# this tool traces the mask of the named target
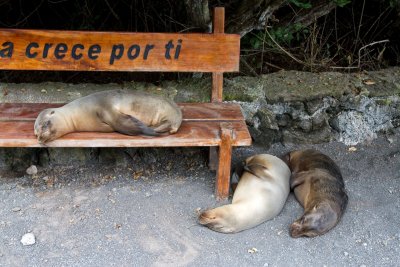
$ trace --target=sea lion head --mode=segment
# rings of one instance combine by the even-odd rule
[[[295,238],[303,236],[308,237],[314,237],[325,233],[335,226],[338,220],[338,216],[329,204],[330,203],[320,203],[312,208],[311,210],[305,212],[301,218],[292,223],[290,227],[290,233],[291,237]]]
[[[65,134],[64,128],[65,123],[63,123],[63,118],[57,108],[50,108],[42,111],[38,116],[35,122],[34,127],[34,133],[40,143],[45,143],[53,140]]]
[[[229,210],[228,205],[220,207],[202,212],[201,212],[198,218],[200,224],[206,226],[212,230],[215,231],[223,233],[234,233],[235,231],[234,222],[232,222],[232,216],[229,216]]]

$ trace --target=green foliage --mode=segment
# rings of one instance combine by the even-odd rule
[[[304,2],[303,0],[288,0],[288,2],[293,4],[297,6],[298,7],[306,9],[308,9],[312,7],[311,3],[307,1],[308,2]]]
[[[278,43],[281,44],[281,43],[290,45],[292,41],[299,41],[303,39],[304,35],[308,33],[308,29],[303,26],[302,24],[298,23],[285,27],[281,27],[273,28],[270,32],[271,37]]]
[[[394,8],[398,6],[400,6],[399,0],[388,0],[390,7]]]
[[[309,33],[309,29],[298,23],[285,27],[275,27],[269,30],[269,34],[264,31],[254,31],[244,37],[242,41],[244,45],[256,50],[260,49],[263,45],[263,43],[270,47],[274,47],[275,45],[271,38],[279,44],[286,45],[290,45],[294,41],[299,41],[304,40],[305,36]]]
[[[250,47],[253,49],[258,50],[262,48],[263,44],[267,47],[276,47],[275,43],[271,39],[271,38],[276,42],[281,45],[290,46],[292,42],[299,42],[303,40],[307,37],[309,33],[309,29],[298,23],[284,27],[275,27],[271,29],[267,32],[258,30],[259,31],[254,31],[244,36],[242,40],[242,44],[246,47]]]
[[[347,4],[351,3],[351,0],[333,0],[333,1],[337,6],[342,7],[346,6]],[[397,0],[393,0],[395,1]]]

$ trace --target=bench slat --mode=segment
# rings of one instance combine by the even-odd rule
[[[68,134],[46,145],[50,147],[165,147],[188,146],[217,146],[221,143],[220,136],[220,128],[221,122],[209,122],[187,121],[183,122],[179,130],[176,134],[158,137],[129,136],[117,133],[79,132]],[[40,147],[33,132],[33,121],[0,121],[0,147]],[[246,146],[251,145],[251,139],[244,121],[233,121],[231,124],[235,134],[232,146]]]
[[[182,107],[184,121],[239,121],[244,119],[239,105],[234,103],[180,103],[179,106]],[[46,103],[0,103],[0,121],[19,120],[35,120],[39,113],[44,109],[62,106],[64,104]]]
[[[239,71],[240,36],[235,34],[153,33],[103,32],[38,30],[8,29],[0,29],[0,48],[3,52],[0,57],[0,69],[11,70],[54,70],[95,71],[160,71],[173,72],[177,71],[184,72],[235,72]]]

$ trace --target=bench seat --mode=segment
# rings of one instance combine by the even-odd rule
[[[127,136],[119,133],[77,132],[68,134],[52,142],[46,143],[45,147],[169,147],[192,146],[196,147],[205,146],[221,146],[221,127],[231,128],[234,132],[232,136],[231,146],[246,146],[251,145],[251,139],[239,105],[232,103],[183,103],[178,105],[182,108],[183,114],[183,121],[181,126],[176,134],[157,137]],[[3,147],[39,147],[44,146],[37,142],[33,129],[34,122],[40,111],[46,108],[57,107],[63,104],[37,103],[0,103],[0,146]]]

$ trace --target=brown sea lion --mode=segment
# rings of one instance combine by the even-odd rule
[[[310,149],[306,150],[292,151],[284,156],[284,160],[288,165],[292,173],[290,187],[294,192],[297,199],[304,208],[304,214],[290,226],[290,234],[293,238],[302,236],[313,237],[324,234],[334,227],[338,223],[342,216],[347,205],[348,197],[345,191],[345,185],[339,168],[331,158],[315,150]]]
[[[244,170],[233,196],[232,204],[226,205],[210,210],[206,210],[199,215],[199,223],[206,226],[215,231],[225,233],[234,233],[251,228],[258,225],[263,222],[272,218],[279,214],[283,207],[290,191],[289,187],[290,171],[286,164],[280,159],[274,156],[266,154],[261,154],[247,158],[245,162]]]
[[[164,133],[175,133],[178,129],[182,121],[182,113],[179,107],[173,102],[163,97],[142,92],[138,92],[126,90],[110,90],[94,93],[89,95],[75,100],[59,108],[52,108],[44,110],[39,114],[35,122],[34,128],[34,132],[40,143],[48,142],[56,139],[70,132],[85,131],[110,132],[116,131],[128,135],[146,135],[155,136]]]

